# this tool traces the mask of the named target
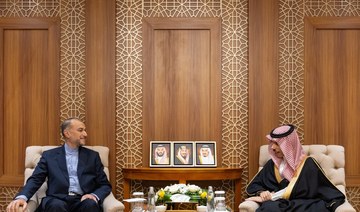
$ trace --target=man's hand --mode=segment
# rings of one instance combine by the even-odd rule
[[[85,200],[86,199],[91,199],[95,201],[97,204],[98,202],[98,201],[96,197],[94,195],[90,194],[86,194],[82,196],[81,201]]]
[[[7,206],[6,211],[9,212],[14,212],[25,211],[27,206],[27,202],[24,199],[20,198],[12,201],[11,201],[9,205]],[[22,208],[20,211],[20,207],[22,206]]]
[[[271,200],[272,195],[273,194],[268,191],[264,191],[260,193],[260,197],[262,198],[263,202],[266,201]]]
[[[271,200],[272,196],[272,193],[268,191],[264,191],[260,193],[260,196],[255,196],[245,199],[247,200],[257,202],[259,203],[264,202],[270,200]]]

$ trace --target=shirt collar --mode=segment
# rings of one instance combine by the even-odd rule
[[[65,143],[64,145],[65,147],[65,152],[68,153],[73,154],[74,153],[78,153],[79,148],[78,147],[74,149],[73,149]]]

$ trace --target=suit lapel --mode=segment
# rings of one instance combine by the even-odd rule
[[[86,165],[86,153],[84,152],[82,147],[79,147],[79,157],[78,162],[77,173],[80,184],[81,184],[81,177],[83,172]]]
[[[69,183],[69,176],[67,168],[66,158],[65,153],[65,148],[63,145],[59,150],[57,154],[56,160],[57,160],[59,168],[61,172],[64,176],[64,180],[65,178],[68,185]]]

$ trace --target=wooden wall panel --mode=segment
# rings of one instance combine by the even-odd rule
[[[193,19],[181,18],[176,19],[146,18],[143,23],[143,37],[144,41],[143,52],[143,123],[143,166],[149,166],[149,141],[154,140],[188,140],[192,141],[199,140],[213,140],[217,142],[217,156],[221,151],[221,91],[220,24],[220,20],[216,18]],[[219,158],[218,163],[221,167],[221,162]]]
[[[32,145],[56,145],[60,144],[59,137],[59,101],[60,97],[59,88],[59,23],[58,19],[29,19],[16,18],[12,19],[0,19],[1,47],[1,86],[1,119],[0,130],[1,156],[0,163],[2,164],[1,169],[0,184],[7,185],[23,185],[25,147]]]
[[[249,176],[250,180],[258,171],[259,148],[262,144],[266,144],[266,140],[265,136],[275,127],[279,125],[279,92],[278,88],[279,84],[278,59],[278,0],[251,0],[249,3],[249,139],[248,143],[249,157]]]
[[[115,0],[100,1],[98,0],[86,0],[86,42],[86,70],[85,74],[86,106],[86,125],[88,133],[87,145],[103,145],[110,148],[110,157],[109,162],[110,178],[114,188],[115,170],[115,107],[115,21]]]
[[[176,139],[180,139],[189,140],[193,139],[197,140],[206,138],[210,133],[211,104],[210,97],[211,74],[209,71],[210,34],[208,30],[156,30],[154,36],[154,45],[156,46],[154,53],[156,55],[154,70],[153,110],[154,126],[154,137],[161,140]],[[151,82],[145,82],[146,85]]]
[[[320,18],[306,18],[305,31],[305,144],[337,144],[345,147],[346,163],[346,178],[347,186],[360,186],[360,165],[358,162],[360,158],[358,151],[360,147],[358,140],[360,133],[359,129],[360,121],[358,117],[360,105],[360,83],[360,64],[358,56],[360,55],[360,17],[345,18],[324,17]]]

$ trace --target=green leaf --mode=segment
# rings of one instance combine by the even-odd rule
[[[190,195],[190,200],[200,200],[200,195]]]
[[[170,197],[171,199],[171,194],[165,194],[164,197],[164,199],[162,200],[167,201],[171,201]]]

